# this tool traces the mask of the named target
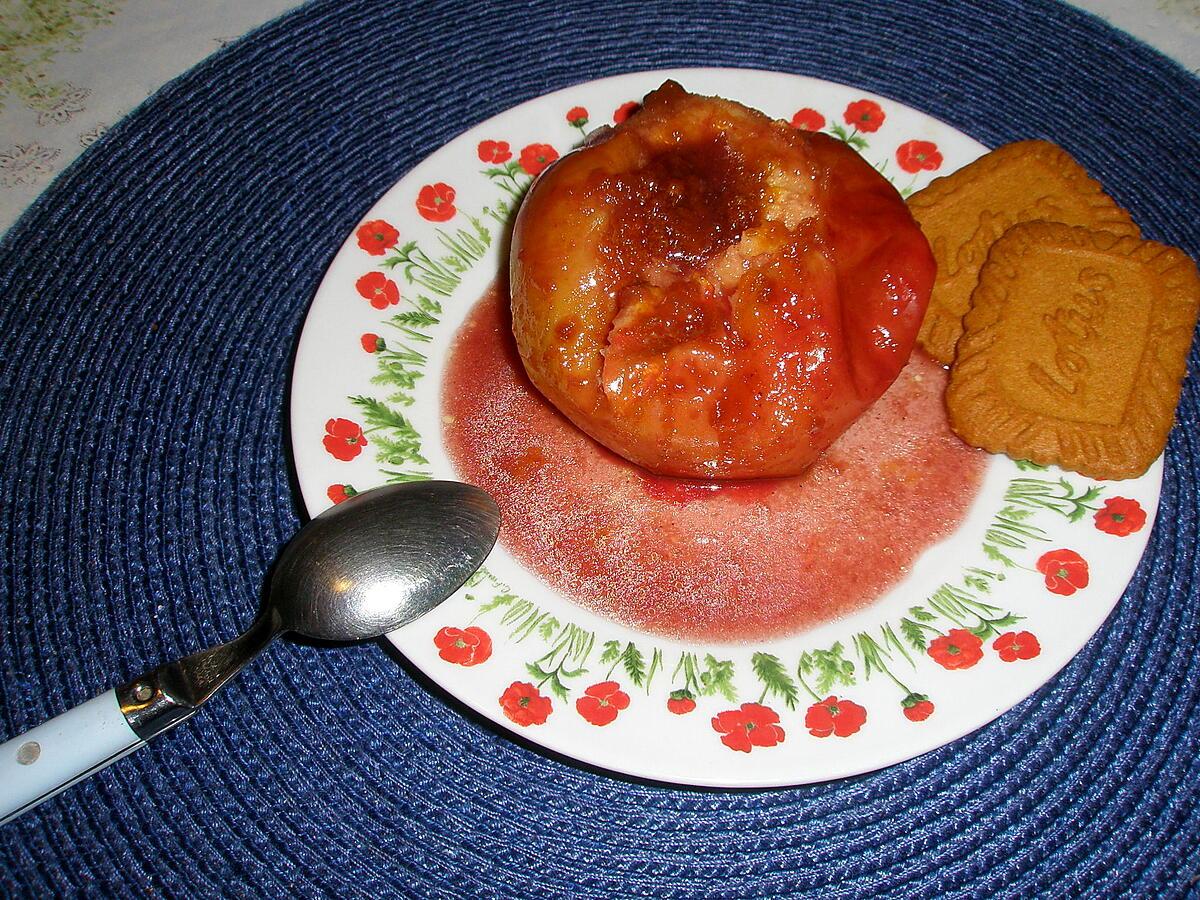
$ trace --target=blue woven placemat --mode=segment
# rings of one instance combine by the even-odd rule
[[[1090,17],[1054,2],[736,2],[378,3],[331,0],[306,7],[235,44],[157,94],[64,174],[0,245],[0,738],[9,736],[154,664],[231,636],[250,619],[267,565],[301,520],[288,468],[285,408],[292,346],[324,268],[359,215],[406,170],[465,126],[550,89],[622,71],[682,65],[753,66],[813,75],[884,93],[943,119],[988,144],[1045,136],[1067,147],[1129,208],[1147,235],[1200,255],[1199,83],[1177,67]],[[1188,895],[1200,870],[1200,593],[1197,580],[1198,384],[1191,376],[1168,452],[1162,507],[1144,564],[1111,620],[1056,680],[993,724],[947,748],[869,776],[797,789],[743,793],[676,790],[611,778],[544,755],[462,713],[378,646],[326,650],[280,645],[188,725],[0,831],[0,895],[545,897]]]

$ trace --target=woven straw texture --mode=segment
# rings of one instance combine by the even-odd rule
[[[0,245],[0,736],[6,737],[157,663],[232,636],[250,619],[267,566],[302,519],[289,473],[286,401],[293,343],[325,267],[357,219],[403,172],[466,126],[551,89],[623,71],[682,65],[752,66],[813,75],[883,93],[942,118],[987,144],[1043,136],[1064,145],[1113,191],[1149,235],[1198,255],[1200,81],[1095,19],[1053,2],[793,0],[769,4],[717,0],[393,5],[333,0],[310,5],[250,35],[159,92],[64,174]],[[1162,509],[1141,569],[1111,620],[1056,680],[993,724],[943,749],[870,776],[797,789],[754,792],[683,791],[612,778],[545,755],[466,715],[378,645],[321,650],[284,642],[187,725],[0,831],[0,895],[540,897],[1188,896],[1200,867],[1200,593],[1197,576],[1198,382],[1191,376],[1168,450]]]

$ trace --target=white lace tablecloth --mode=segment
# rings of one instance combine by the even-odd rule
[[[0,233],[7,229],[47,185],[108,127],[134,109],[152,93],[223,46],[299,4],[294,0],[0,0]]]
[[[58,173],[109,127],[162,86],[229,42],[299,4],[294,0],[0,0],[0,233],[7,229]],[[1075,0],[1077,4],[1165,52],[1194,73],[1200,73],[1200,0]]]

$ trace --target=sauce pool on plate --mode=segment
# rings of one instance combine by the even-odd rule
[[[563,596],[596,613],[637,629],[673,638],[723,642],[784,637],[867,606],[908,573],[920,553],[956,529],[977,492],[987,456],[964,445],[949,429],[943,405],[946,372],[917,352],[885,395],[848,429],[806,473],[795,477],[735,482],[692,481],[652,475],[602,447],[570,423],[528,382],[512,336],[506,292],[493,287],[478,301],[456,336],[447,362],[442,399],[444,442],[461,479],[490,491],[503,512],[502,544],[523,565]]]

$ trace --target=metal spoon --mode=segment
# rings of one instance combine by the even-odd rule
[[[148,672],[0,745],[0,825],[125,755],[193,715],[212,696],[280,634],[290,632],[321,640],[354,641],[376,637],[412,622],[453,594],[484,561],[498,537],[500,513],[490,496],[480,489],[454,482],[420,481],[367,490],[313,518],[288,544],[277,561],[265,603],[250,628],[234,640]]]

